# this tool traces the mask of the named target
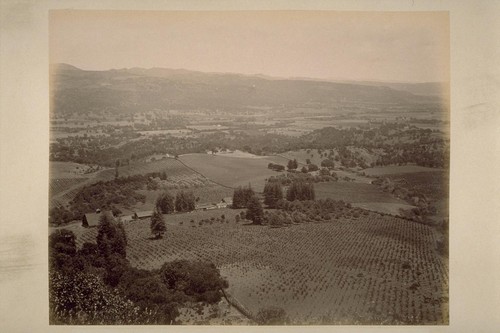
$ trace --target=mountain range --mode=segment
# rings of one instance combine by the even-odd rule
[[[93,71],[83,70],[68,64],[51,64],[50,70],[52,105],[51,111],[57,115],[76,113],[89,113],[106,111],[113,113],[132,113],[148,111],[156,109],[221,109],[238,111],[249,107],[296,107],[319,106],[326,107],[349,103],[395,104],[420,103],[439,103],[448,92],[440,87],[446,86],[439,83],[400,83],[333,81],[305,78],[284,79],[260,75],[249,75],[226,73],[209,73],[178,69],[154,68],[147,69],[139,68],[114,69],[103,71]]]

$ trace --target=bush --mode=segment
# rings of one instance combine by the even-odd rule
[[[259,310],[256,317],[257,322],[261,325],[284,325],[288,322],[288,318],[284,309],[276,307],[270,307],[263,309]]]
[[[188,296],[192,297],[194,301],[201,302],[214,303],[220,301],[222,296],[220,290],[228,287],[227,281],[222,278],[219,271],[214,264],[205,262],[181,260],[165,263],[160,270],[161,279],[168,289],[182,292]]]

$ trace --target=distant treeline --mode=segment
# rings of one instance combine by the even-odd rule
[[[345,167],[357,167],[365,168],[369,166],[413,163],[418,165],[443,168],[449,166],[449,145],[439,132],[398,124],[384,124],[376,128],[360,128],[340,129],[328,127],[313,131],[298,138],[276,134],[252,135],[242,131],[235,131],[210,133],[194,137],[176,137],[161,135],[130,140],[130,134],[118,132],[108,137],[68,138],[59,140],[51,145],[49,158],[53,161],[68,161],[86,164],[96,164],[111,167],[115,165],[116,159],[126,164],[142,158],[156,154],[178,155],[188,153],[197,153],[209,151],[216,152],[220,150],[237,149],[259,155],[268,155],[303,149],[316,149],[325,151],[324,157],[328,157],[326,150],[336,149],[340,154],[334,157],[339,164]],[[369,163],[361,157],[353,155],[349,147],[363,148],[368,150],[381,149],[382,153],[375,162]],[[269,167],[278,171],[283,169],[277,163]],[[126,144],[117,144],[125,140]]]

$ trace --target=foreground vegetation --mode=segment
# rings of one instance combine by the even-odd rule
[[[123,224],[114,222],[109,215],[102,215],[95,242],[85,242],[78,249],[76,236],[70,231],[63,229],[51,234],[49,239],[50,259],[50,303],[50,324],[69,324],[73,325],[92,324],[119,324],[123,325],[138,324],[178,324],[176,318],[179,314],[179,306],[190,303],[202,303],[213,304],[221,300],[223,289],[228,287],[228,283],[220,277],[218,269],[211,263],[198,261],[176,260],[164,263],[160,269],[148,270],[131,267],[127,257],[127,235]]]
[[[349,324],[447,324],[447,261],[437,253],[438,236],[431,227],[394,217],[361,210],[337,201],[305,201],[283,209],[266,210],[264,226],[250,225],[248,220],[235,218],[241,211],[229,209],[202,213],[166,215],[167,229],[162,239],[152,241],[149,223],[142,221],[133,221],[124,226],[128,234],[127,257],[133,267],[151,270],[160,269],[164,262],[178,259],[212,261],[229,283],[228,293],[240,302],[252,316],[257,316],[260,310],[272,307],[282,308],[292,324],[308,323]],[[79,246],[95,238],[97,230],[79,230]],[[268,218],[279,213],[289,222],[275,226]],[[315,214],[320,207],[328,207],[328,217]],[[224,214],[226,219],[206,219],[210,214],[215,217]],[[304,213],[295,212],[296,207]]]

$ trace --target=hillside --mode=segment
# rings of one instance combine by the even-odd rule
[[[260,76],[220,73],[205,73],[192,71],[156,68],[148,69],[133,68],[129,69],[116,69],[105,71],[86,71],[67,64],[53,64],[50,69],[51,77],[52,111],[55,115],[70,114],[87,114],[107,112],[114,113],[132,113],[148,111],[156,109],[205,109],[216,108],[234,111],[243,110],[249,107],[292,107],[312,105],[335,106],[341,103],[362,103],[385,104],[438,102],[437,96],[418,96],[406,91],[395,90],[388,87],[348,83],[341,83],[306,80],[270,79]]]

